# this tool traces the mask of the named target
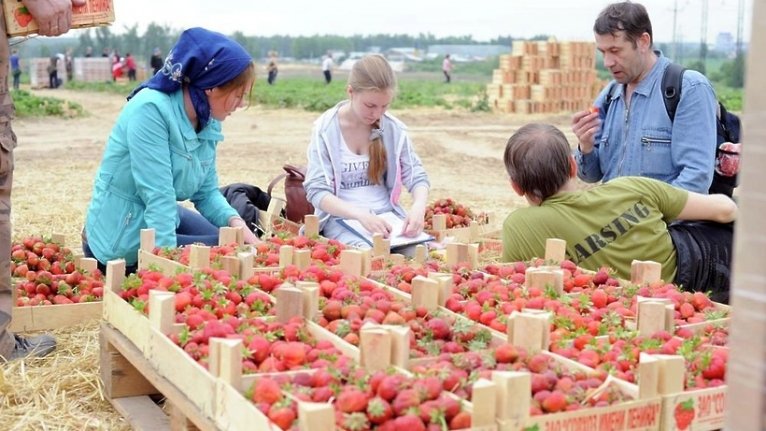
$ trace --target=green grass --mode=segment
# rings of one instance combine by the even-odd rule
[[[24,90],[13,90],[12,96],[16,110],[16,114],[18,118],[31,117],[52,117],[73,118],[83,116],[85,112],[80,104],[51,97],[42,97],[34,95]]]
[[[328,85],[314,78],[285,78],[280,80],[273,86],[265,85],[259,82],[254,91],[254,99],[256,103],[269,108],[295,108],[315,112],[321,112],[333,106],[340,101],[346,99],[345,83],[336,81]],[[485,85],[481,83],[466,82],[447,85],[435,80],[410,80],[404,79],[399,82],[398,93],[392,104],[392,109],[424,107],[442,107],[446,109],[457,109],[482,110],[481,103],[483,96]]]
[[[108,81],[96,83],[71,81],[65,84],[64,88],[72,90],[79,90],[100,92],[104,92],[123,95],[127,96],[139,84],[135,82],[130,83],[126,82],[119,82],[117,83]]]

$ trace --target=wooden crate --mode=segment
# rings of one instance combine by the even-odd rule
[[[112,69],[112,62],[110,58],[101,57],[85,58],[83,57],[73,58],[73,80],[80,82],[110,82],[113,80]]]
[[[12,319],[9,331],[16,332],[49,331],[101,318],[102,313],[102,301],[71,304],[12,307]],[[97,266],[96,259],[80,257],[75,257],[75,266],[89,271],[95,270]],[[14,285],[13,290],[15,305],[15,289]]]
[[[113,22],[115,18],[113,0],[88,0],[84,6],[74,7],[72,10],[72,28],[84,28],[108,25]],[[7,34],[12,36],[25,35],[37,32],[39,28],[37,24],[33,19],[21,0],[4,0],[2,4],[6,27]]]

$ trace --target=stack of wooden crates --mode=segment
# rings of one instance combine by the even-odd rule
[[[511,55],[500,55],[499,69],[494,70],[492,83],[486,85],[489,103],[497,110],[502,112],[524,114],[552,114],[587,109],[593,102],[604,83],[597,79],[595,67],[595,44],[591,42],[561,42],[551,41],[513,41]]]
[[[109,58],[99,57],[91,58],[78,57],[73,59],[73,75],[72,80],[80,82],[112,82],[111,59]],[[50,62],[50,58],[30,58],[28,62],[29,67],[30,87],[34,89],[45,88],[49,88],[49,75],[47,69]],[[59,60],[57,65],[58,77],[64,85],[67,81],[67,77],[65,65],[63,60]]]

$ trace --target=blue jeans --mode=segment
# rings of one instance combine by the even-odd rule
[[[199,213],[193,210],[177,205],[180,222],[176,230],[177,246],[182,246],[197,243],[201,243],[205,245],[212,246],[218,245],[219,232],[219,228],[212,224]],[[85,238],[83,237],[82,246],[84,257],[95,258]],[[134,265],[126,267],[126,274],[135,273],[138,267]],[[98,267],[104,275],[106,272],[106,265],[98,260]]]
[[[214,225],[196,211],[178,205],[178,212],[180,223],[176,230],[177,242],[177,246],[182,246],[196,243],[200,243],[210,246],[217,246],[219,239],[219,228]]]

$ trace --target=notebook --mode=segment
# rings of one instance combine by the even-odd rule
[[[389,237],[391,249],[408,245],[412,245],[431,241],[435,238],[423,232],[414,237],[408,237],[401,234],[404,227],[404,220],[392,212],[377,214],[392,226],[391,234]],[[339,223],[357,236],[371,246],[373,246],[373,242],[372,233],[362,226],[358,220],[350,219],[340,219]]]

